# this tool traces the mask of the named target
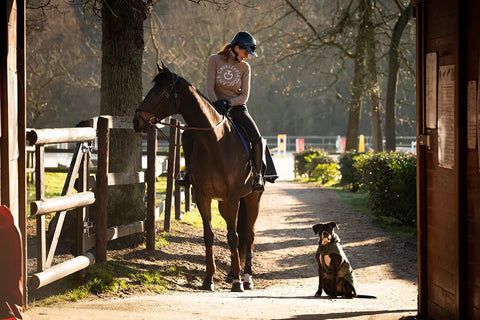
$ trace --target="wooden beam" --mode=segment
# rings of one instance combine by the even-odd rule
[[[75,194],[62,196],[48,199],[43,199],[35,201],[31,203],[31,215],[43,215],[49,213],[58,211],[62,211],[85,206],[95,203],[95,193],[88,191],[86,192],[80,192]]]
[[[108,173],[108,185],[110,186],[114,186],[132,184],[144,183],[145,181],[145,175],[143,171],[142,172],[126,173]]]
[[[111,122],[109,118],[105,117],[99,117],[97,122],[98,140],[97,139],[98,147],[97,170],[96,175],[97,186],[96,190],[97,194],[96,213],[96,218],[95,222],[96,230],[96,236],[95,255],[98,262],[106,262],[107,240],[107,223],[108,201],[108,182],[109,160],[109,127]]]
[[[156,163],[157,141],[157,131],[153,126],[148,130],[147,141],[147,201],[146,224],[146,250],[155,250],[155,235],[156,231],[155,224],[156,192],[155,184],[156,180]]]
[[[44,129],[29,129],[27,132],[27,138],[29,145],[50,144],[57,143],[80,142],[85,142],[92,141],[96,136],[96,131],[94,128],[84,127],[80,127],[76,128],[66,128]]]
[[[79,256],[56,265],[42,272],[37,273],[28,278],[28,285],[29,289],[37,289],[71,274],[84,269],[89,266],[95,263],[95,258],[93,254],[88,252],[83,255]]]

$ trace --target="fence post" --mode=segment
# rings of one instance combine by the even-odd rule
[[[156,165],[157,143],[157,132],[155,126],[150,126],[147,136],[147,168],[146,172],[147,194],[147,203],[146,224],[145,228],[146,236],[146,250],[155,250],[155,235],[156,231],[155,220],[156,198],[156,190],[155,186],[156,176]]]
[[[180,173],[181,151],[180,152],[181,138],[180,129],[176,127],[176,131],[175,148],[176,149],[175,156],[176,154],[175,161],[175,171],[174,175],[175,179],[175,190],[174,194],[175,200],[175,219],[179,221],[182,217],[181,208],[181,194],[180,189],[181,189],[177,181],[176,177],[178,177]],[[179,123],[179,121],[176,121],[177,126]]]
[[[174,176],[175,171],[174,164],[175,166],[176,148],[174,145],[170,144],[169,149],[167,171],[167,183],[165,205],[164,230],[165,231],[170,233],[171,225],[171,213],[172,203]],[[171,126],[170,129],[170,133],[169,137],[171,142],[176,142],[177,140],[176,136],[177,132],[175,125],[177,120],[172,118],[170,121]]]
[[[107,221],[108,199],[108,181],[109,159],[109,118],[99,116],[97,124],[98,144],[98,155],[96,179],[97,184],[96,205],[96,243],[95,248],[96,252],[95,256],[97,262],[106,262],[107,242]]]
[[[87,221],[87,207],[86,206],[77,208],[77,231],[76,244],[76,256],[82,256],[85,252],[85,234],[87,229],[85,225]],[[78,187],[77,192],[86,192],[88,189],[88,181],[90,162],[90,152],[89,147],[87,142],[82,143],[80,152],[84,153],[83,154],[79,173]],[[76,273],[77,277],[83,280],[85,277],[85,270],[83,269]]]
[[[36,195],[36,200],[45,199],[45,178],[44,159],[45,145],[35,145],[35,173]],[[45,269],[46,257],[46,235],[44,230],[46,229],[45,219],[44,215],[36,217],[37,243],[37,271],[40,272]]]

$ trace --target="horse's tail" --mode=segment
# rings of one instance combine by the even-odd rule
[[[241,264],[241,268],[243,268],[245,263],[246,254],[247,248],[247,243],[246,239],[247,233],[246,205],[245,201],[242,197],[240,200],[240,204],[238,214],[237,228],[237,232],[239,239],[238,247]]]

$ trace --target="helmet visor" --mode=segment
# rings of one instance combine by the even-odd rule
[[[245,50],[250,54],[251,54],[256,57],[257,57],[257,54],[255,53],[256,47],[256,45],[252,44],[244,46],[240,46]]]

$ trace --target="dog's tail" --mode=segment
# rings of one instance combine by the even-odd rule
[[[356,298],[372,299],[377,299],[377,297],[376,296],[368,295],[356,295]]]

